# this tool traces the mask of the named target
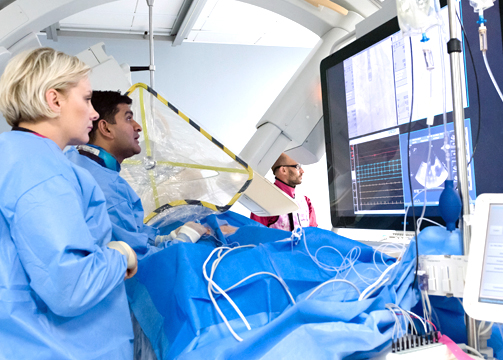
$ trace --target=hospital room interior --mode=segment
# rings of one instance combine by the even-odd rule
[[[146,226],[153,227],[165,243],[154,251],[137,256],[137,274],[124,282],[134,335],[132,356],[135,360],[196,359],[503,359],[503,216],[503,148],[500,141],[503,135],[503,67],[503,3],[489,0],[0,0],[0,75],[14,56],[36,48],[49,47],[75,57],[90,67],[89,79],[93,91],[114,91],[131,98],[130,110],[140,127],[138,143],[142,151],[119,162],[120,175],[140,198]],[[206,229],[186,243],[175,236],[190,223]],[[0,113],[0,137],[12,129]],[[277,174],[297,174],[298,183],[291,185]],[[74,359],[94,359],[83,349]],[[1,354],[0,359],[17,358]]]

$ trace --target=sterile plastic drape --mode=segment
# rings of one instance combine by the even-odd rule
[[[140,135],[141,153],[123,162],[121,176],[126,179],[142,200],[146,216],[145,221],[157,227],[163,227],[176,221],[185,222],[191,220],[197,220],[212,213],[226,211],[247,188],[253,177],[252,169],[213,137],[152,89],[144,84],[135,84],[126,94],[133,99],[132,109],[136,120],[144,128]]]

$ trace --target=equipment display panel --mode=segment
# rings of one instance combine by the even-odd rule
[[[495,322],[503,322],[503,205],[503,194],[482,194],[477,198],[475,208],[475,218],[472,223],[472,234],[463,299],[463,305],[467,313],[474,319]]]

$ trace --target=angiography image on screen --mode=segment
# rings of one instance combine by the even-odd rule
[[[452,98],[449,92],[443,93],[443,74],[450,74],[450,65],[447,55],[441,56],[441,50],[445,51],[445,34],[435,29],[427,33],[429,38],[427,48],[431,50],[430,53],[433,70],[426,70],[423,50],[426,46],[419,37],[408,38],[403,36],[400,32],[391,35],[343,61],[348,128],[348,136],[352,138],[394,127],[409,122],[412,97],[414,92],[414,103],[412,121],[423,119],[432,113],[437,115],[442,113],[445,99],[446,111],[452,111]],[[447,22],[447,14],[444,9],[442,15]],[[466,106],[466,90],[464,90],[464,105]],[[464,77],[464,66],[461,67]]]
[[[344,74],[346,89],[346,97],[348,112],[348,128],[350,138],[379,130],[396,126],[396,114],[392,46],[391,37],[382,42],[374,46],[367,51],[358,54],[344,62]],[[380,94],[379,98],[368,96],[369,93]]]

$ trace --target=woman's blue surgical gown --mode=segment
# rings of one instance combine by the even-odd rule
[[[103,194],[90,174],[67,160],[58,146],[52,141],[27,132],[13,131],[0,134],[0,196],[0,359],[36,359],[40,360],[79,359],[133,359],[133,333],[123,280],[126,269],[126,257],[105,246],[111,240],[111,226]]]

